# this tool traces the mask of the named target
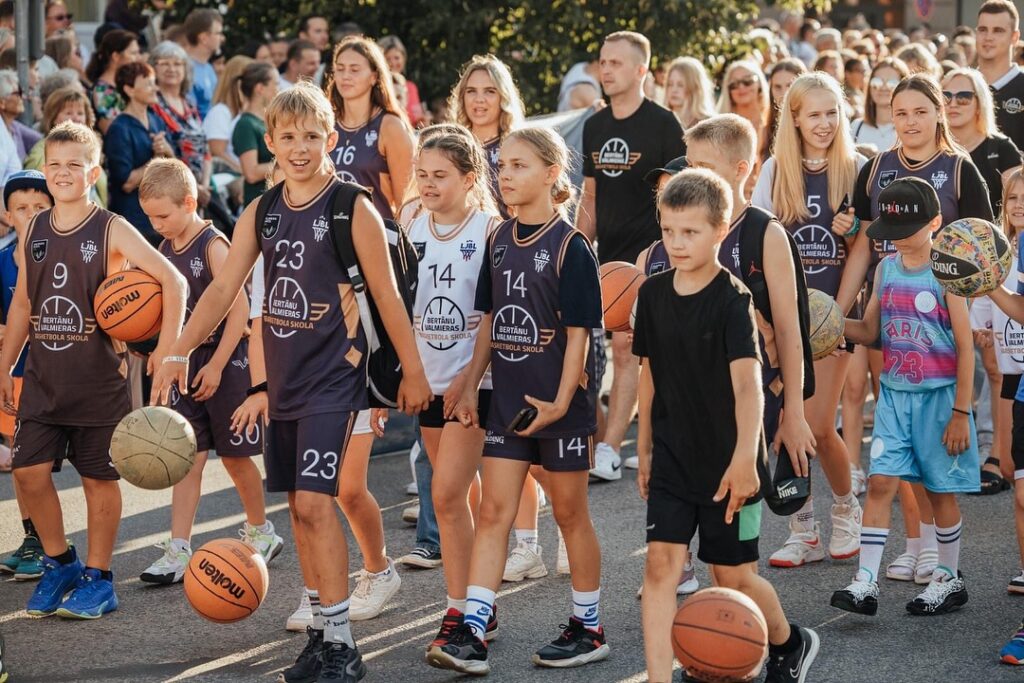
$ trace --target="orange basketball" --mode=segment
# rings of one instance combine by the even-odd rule
[[[751,598],[736,590],[715,587],[702,590],[687,599],[677,612],[672,629],[672,642],[675,655],[690,676],[699,680],[720,682],[733,681],[748,681],[757,676],[767,655],[768,643],[766,621],[761,611]]]
[[[612,331],[629,331],[631,327],[630,317],[638,291],[645,279],[643,273],[632,264],[620,261],[604,263],[600,268],[600,279],[605,329]]]
[[[108,276],[100,285],[94,298],[94,312],[98,325],[112,338],[126,342],[138,342],[150,339],[160,331],[162,319],[162,291],[160,283],[150,275],[140,270],[127,270]]]
[[[268,589],[269,579],[266,565],[262,556],[255,550],[241,541],[233,539],[216,539],[205,544],[193,554],[184,577],[185,594],[192,607],[204,618],[217,623],[232,623],[248,617],[260,606]]]

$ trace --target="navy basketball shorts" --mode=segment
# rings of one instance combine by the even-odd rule
[[[759,561],[758,547],[761,521],[761,501],[749,502],[734,514],[732,524],[725,524],[725,514],[727,506],[724,501],[720,503],[702,504],[683,499],[664,487],[651,484],[647,504],[647,542],[657,542],[690,545],[694,535],[698,536],[697,557],[709,565],[736,566]]]
[[[16,421],[13,451],[13,468],[19,468],[45,463],[53,463],[52,471],[61,471],[63,460],[67,459],[72,463],[81,477],[100,480],[116,480],[120,478],[110,458],[110,442],[117,424],[102,426],[61,426],[25,419]]]
[[[516,460],[542,466],[545,470],[555,472],[569,472],[589,470],[594,466],[593,459],[594,447],[592,434],[554,438],[523,437],[505,432],[488,429],[485,436],[483,456]]]
[[[448,423],[460,421],[456,417],[444,418],[444,397],[435,395],[427,409],[418,415],[420,427],[441,429]],[[492,391],[488,389],[481,389],[478,393],[478,423],[484,426],[487,422]]]
[[[192,395],[198,388],[190,387],[188,395],[182,396],[172,386],[170,407],[178,412],[190,422],[196,435],[197,451],[216,450],[218,457],[250,457],[263,453],[263,426],[258,422],[247,434],[235,435],[231,429],[231,419],[234,412],[245,400],[251,381],[249,373],[247,344],[240,343],[223,369],[220,386],[210,398],[204,401],[196,401]],[[190,358],[190,383],[194,378],[195,374],[207,364],[216,350],[212,347],[198,347]]]
[[[270,420],[266,432],[266,451],[264,455],[267,492],[311,491],[336,496],[342,462],[357,414],[357,412],[333,412],[312,415],[292,420]]]
[[[1014,480],[1024,479],[1024,402],[1015,400],[1013,404],[1012,413],[1012,431],[1011,454],[1014,465]]]

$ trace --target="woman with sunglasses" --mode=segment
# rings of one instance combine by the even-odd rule
[[[908,67],[899,59],[887,58],[876,63],[868,82],[868,94],[866,100],[864,117],[853,121],[851,125],[851,130],[856,144],[873,144],[880,153],[889,149],[896,143],[896,133],[893,125],[891,100],[893,91],[902,79],[909,75]]]
[[[752,124],[757,135],[757,149],[761,150],[767,135],[766,127],[769,117],[769,96],[767,80],[757,63],[749,60],[739,60],[728,65],[722,80],[722,89],[718,104],[718,113],[734,113],[746,119]],[[761,158],[757,157],[745,188],[745,195],[750,196],[759,173]]]

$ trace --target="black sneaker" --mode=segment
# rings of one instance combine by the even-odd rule
[[[412,567],[424,569],[431,569],[441,566],[442,562],[442,556],[440,550],[427,548],[421,546],[417,546],[411,551],[397,560],[397,563]]]
[[[363,679],[366,674],[366,668],[357,649],[344,643],[332,643],[324,642],[321,656],[322,664],[317,683],[355,683]]]
[[[820,644],[820,640],[816,632],[810,629],[792,625],[792,627],[798,629],[801,639],[800,645],[790,654],[775,654],[769,653],[765,683],[805,683],[808,671],[817,655]]]
[[[427,648],[428,652],[431,648],[436,647],[440,648],[447,644],[456,628],[463,624],[464,619],[464,615],[456,609],[450,607],[446,612],[442,619],[442,623],[438,634]]]
[[[444,646],[431,646],[426,657],[427,663],[436,668],[452,670],[462,673],[477,675],[486,675],[491,671],[487,659],[487,646],[485,642],[480,640],[474,636],[470,627],[463,622],[453,629]]]
[[[497,610],[497,606],[493,604],[490,616],[487,623],[484,639],[488,643],[496,638],[498,633],[498,624],[496,614]]]
[[[951,578],[944,572],[935,572],[931,581],[923,592],[906,605],[907,611],[914,615],[936,615],[948,613],[956,610],[968,602],[968,596],[963,576],[959,571],[957,578]],[[944,581],[938,581],[934,578],[936,574],[946,577]]]
[[[877,583],[872,581],[865,581],[855,580],[844,589],[836,591],[832,594],[830,605],[848,612],[871,616],[877,614],[878,604],[879,588]]]
[[[293,665],[282,672],[277,680],[281,683],[316,683],[321,672],[324,630],[315,630],[308,626],[306,630],[308,638],[307,643]]]
[[[562,668],[574,667],[605,659],[610,653],[602,627],[597,631],[589,630],[577,617],[571,617],[568,625],[559,625],[563,631],[559,637],[533,655],[532,660],[535,665],[547,667]]]

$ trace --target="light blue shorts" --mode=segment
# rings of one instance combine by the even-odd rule
[[[976,428],[973,415],[969,417],[970,433],[970,447],[958,456],[950,456],[942,442],[943,434],[951,417],[957,388],[953,385],[922,392],[914,392],[894,390],[882,385],[879,399],[876,405],[871,449],[870,474],[898,477],[912,483],[922,482],[926,490],[938,493],[956,493],[977,492],[980,488],[980,470]]]

